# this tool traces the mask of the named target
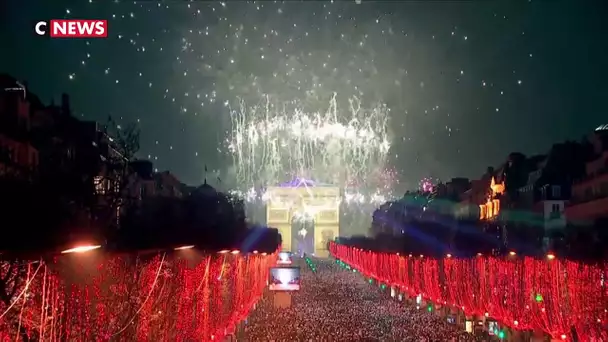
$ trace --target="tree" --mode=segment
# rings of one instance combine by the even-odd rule
[[[159,196],[143,198],[138,205],[132,205],[124,209],[121,219],[121,227],[120,242],[127,248],[132,248],[144,250],[149,249],[165,248],[171,245],[176,246],[192,244],[192,241],[179,241],[184,239],[184,230],[185,220],[183,199],[178,198]]]
[[[140,131],[138,126],[134,124],[129,124],[124,126],[117,124],[110,116],[103,130],[101,140],[104,157],[101,175],[96,179],[96,194],[98,197],[97,205],[94,211],[95,217],[102,227],[112,228],[118,228],[121,209],[130,205],[131,196],[128,192],[129,185],[132,180],[133,171],[130,165],[134,158],[140,147]],[[110,229],[105,233],[111,233],[114,229]]]

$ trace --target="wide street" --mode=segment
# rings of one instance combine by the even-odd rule
[[[302,259],[297,259],[296,263],[302,268],[302,289],[292,295],[292,308],[275,309],[273,305],[272,292],[266,292],[264,296],[250,316],[245,327],[245,341],[416,341],[424,340],[439,341],[449,341],[457,332],[450,325],[433,313],[407,306],[403,303],[391,298],[389,289],[382,290],[377,284],[371,285],[359,274],[350,270],[343,269],[332,260],[326,259],[312,259],[317,268],[314,274]]]

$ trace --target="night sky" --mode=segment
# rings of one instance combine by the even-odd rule
[[[234,129],[231,112],[243,102],[250,117],[264,117],[263,108],[254,113],[252,108],[269,97],[277,108],[287,103],[286,111],[326,112],[335,92],[340,116],[348,112],[348,98],[361,100],[360,120],[375,121],[378,108],[389,117],[387,127],[391,145],[384,168],[397,177],[399,190],[415,187],[424,176],[446,180],[456,176],[479,177],[489,165],[497,166],[513,150],[529,154],[544,152],[555,142],[570,138],[577,139],[608,121],[607,5],[599,1],[433,1],[421,2],[361,1],[250,2],[170,1],[9,1],[0,3],[1,36],[0,72],[7,72],[29,84],[29,88],[46,103],[68,92],[76,116],[104,122],[109,115],[123,123],[139,121],[142,131],[141,157],[152,159],[159,170],[169,169],[188,184],[202,183],[205,165],[229,184],[239,168],[250,176],[267,172],[270,166],[249,172],[241,165],[235,166],[229,143]],[[109,39],[53,40],[33,35],[33,26],[36,21],[62,18],[109,19]],[[365,176],[371,176],[360,163],[377,163],[380,157],[350,163]],[[287,181],[288,176],[274,176],[264,181]],[[270,133],[259,140],[269,145],[273,138]],[[279,110],[271,109],[274,118],[282,116]]]

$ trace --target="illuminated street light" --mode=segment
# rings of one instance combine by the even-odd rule
[[[515,256],[516,254],[516,252],[512,251],[510,251],[509,254],[511,256]]]
[[[225,254],[229,252],[229,250],[222,250],[217,253],[221,254]]]
[[[554,254],[550,253],[548,255],[547,253],[547,258],[548,260],[552,260],[556,258],[556,256]]]
[[[234,250],[230,253],[234,255],[241,253],[240,252],[239,250],[238,250]]]
[[[84,246],[79,246],[62,251],[61,254],[80,253],[84,253],[97,249],[101,248],[101,245],[82,245]]]
[[[174,250],[178,251],[179,250],[186,250],[191,249],[195,247],[194,245],[188,245],[186,246],[182,246],[174,248]]]

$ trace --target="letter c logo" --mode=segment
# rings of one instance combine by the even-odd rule
[[[35,26],[35,31],[37,35],[45,35],[46,31],[41,27],[46,27],[47,25],[48,24],[44,21],[39,21]]]

